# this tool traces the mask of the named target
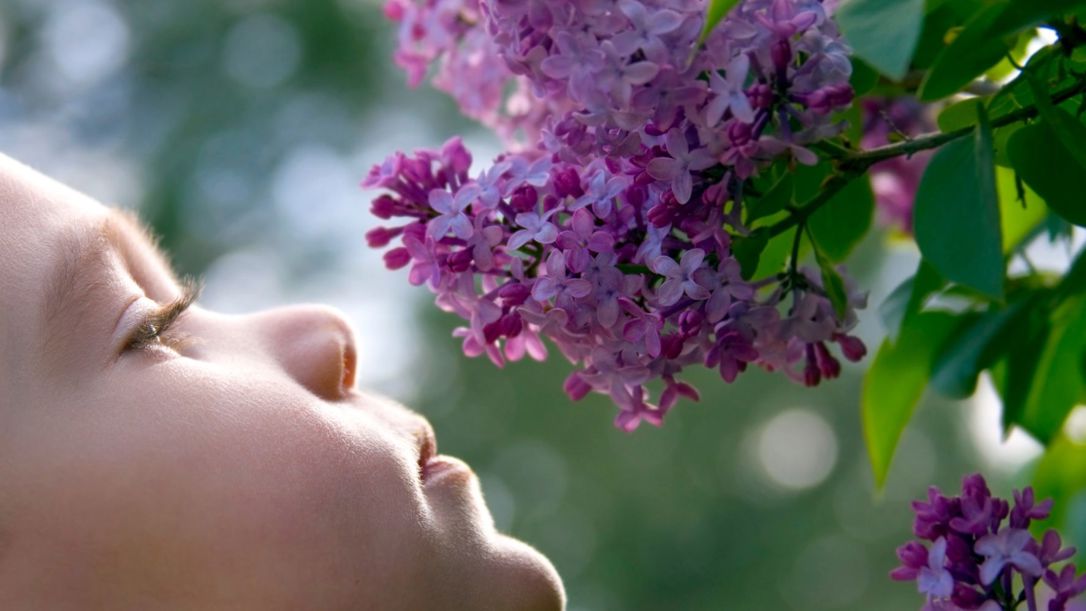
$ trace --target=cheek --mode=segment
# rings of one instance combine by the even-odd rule
[[[74,537],[99,536],[94,545],[112,548],[132,565],[117,570],[166,587],[182,573],[212,590],[282,601],[303,597],[306,605],[313,605],[313,583],[323,583],[319,593],[331,604],[344,597],[372,597],[376,584],[411,584],[427,556],[429,515],[415,479],[415,466],[406,446],[364,413],[321,402],[288,381],[254,373],[231,378],[192,361],[180,359],[156,365],[157,372],[141,372],[156,384],[117,384],[69,406],[38,457],[46,473],[59,474],[26,498],[52,498],[50,523],[59,524]],[[172,559],[166,565],[159,560],[164,553]]]

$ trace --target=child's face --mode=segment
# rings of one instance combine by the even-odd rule
[[[230,317],[194,306],[179,317],[163,342],[136,349],[126,342],[150,310],[177,299],[182,288],[141,232],[120,214],[0,156],[0,608],[403,609],[559,609],[562,605],[561,585],[549,561],[524,544],[497,534],[473,473],[459,462],[438,463],[420,478],[420,453],[433,437],[427,422],[406,408],[353,390],[354,349],[349,326],[333,310],[309,305]]]

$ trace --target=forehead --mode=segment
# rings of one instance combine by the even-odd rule
[[[0,155],[0,389],[5,387],[5,377],[16,375],[19,370],[21,347],[29,346],[42,291],[42,284],[62,253],[61,245],[72,232],[101,222],[108,210],[96,201],[8,157]]]

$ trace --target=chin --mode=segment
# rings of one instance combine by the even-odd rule
[[[494,583],[488,594],[493,599],[493,606],[483,606],[478,608],[483,609],[529,611],[563,611],[566,605],[566,598],[562,582],[552,563],[538,551],[521,541],[499,534],[497,543],[499,570],[502,577],[499,583]]]

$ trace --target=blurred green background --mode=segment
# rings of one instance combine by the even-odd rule
[[[896,565],[894,549],[910,536],[909,500],[924,496],[928,483],[955,491],[963,474],[982,469],[1001,495],[1025,483],[1038,448],[1016,434],[1004,444],[998,428],[998,408],[989,390],[962,404],[927,401],[905,436],[885,494],[874,495],[859,426],[859,367],[847,368],[841,379],[810,391],[775,376],[753,371],[728,387],[706,371],[692,375],[704,395],[701,404],[679,404],[664,428],[622,433],[612,428],[613,407],[599,396],[572,405],[560,390],[568,366],[556,356],[544,365],[519,362],[500,372],[486,361],[464,359],[449,332],[458,322],[432,308],[428,292],[408,286],[403,272],[387,272],[361,236],[376,223],[368,214],[369,194],[356,186],[370,166],[394,150],[438,145],[451,135],[463,132],[479,163],[498,153],[497,142],[459,117],[451,102],[429,88],[410,92],[391,62],[393,32],[373,0],[0,0],[0,149],[106,202],[140,209],[161,235],[181,271],[206,278],[205,306],[235,313],[297,301],[331,302],[352,317],[361,345],[360,382],[416,407],[433,419],[443,451],[464,457],[477,468],[498,526],[550,555],[566,581],[571,610],[754,609],[917,609],[922,602],[912,585],[892,583],[885,574]],[[871,291],[873,307],[913,267],[916,255],[905,246],[886,247],[884,236],[873,236],[854,259],[865,267],[853,270]],[[859,329],[872,346],[881,332],[872,306]]]

